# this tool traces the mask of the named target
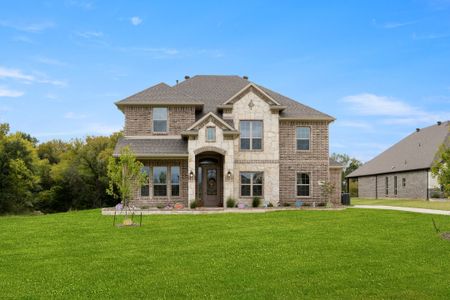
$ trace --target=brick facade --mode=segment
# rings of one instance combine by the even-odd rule
[[[330,168],[329,173],[330,171],[330,181],[334,186],[334,191],[331,196],[331,202],[335,204],[340,204],[341,202],[342,179],[342,168],[337,168],[333,167],[335,168]]]
[[[362,198],[396,198],[427,199],[428,188],[427,185],[428,170],[420,170],[418,171],[414,171],[394,173],[384,174],[373,176],[358,177],[358,196]],[[397,193],[396,195],[394,189],[395,175],[397,178]],[[388,193],[386,193],[386,178],[388,178]],[[405,180],[405,186],[403,186],[403,177]]]
[[[125,136],[141,136],[164,135],[180,135],[181,132],[186,129],[195,122],[195,108],[191,106],[172,106],[168,107],[168,133],[152,133],[152,106],[144,106],[130,105],[123,108],[125,116],[125,123],[124,132]]]
[[[329,156],[328,133],[328,122],[324,121],[288,121],[280,120],[279,126],[280,152],[280,204],[293,203],[297,200],[301,200],[306,203],[323,203],[324,199],[321,196],[321,191],[319,181],[329,181]],[[296,127],[307,126],[311,128],[310,150],[306,151],[298,151],[296,148]],[[297,197],[296,188],[296,177],[298,172],[310,173],[310,197]]]

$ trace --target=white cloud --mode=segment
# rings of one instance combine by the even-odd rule
[[[41,32],[47,29],[54,27],[55,25],[54,23],[50,21],[46,21],[34,23],[18,23],[5,20],[0,20],[0,26],[15,29],[19,31],[23,31],[32,33],[36,33]]]
[[[36,57],[36,61],[43,64],[58,66],[65,66],[69,65],[67,63],[56,59],[45,57]]]
[[[76,7],[81,8],[85,10],[91,10],[94,8],[94,4],[90,1],[86,1],[72,0],[68,0],[67,2],[66,0],[66,5]]]
[[[135,26],[141,25],[140,24],[144,21],[139,17],[137,16],[133,16],[130,20],[131,24]]]
[[[382,123],[390,125],[409,125],[428,124],[433,123],[439,120],[447,120],[450,116],[450,112],[443,112],[435,113],[426,111],[395,98],[366,93],[354,95],[343,97],[342,101],[348,104],[350,110],[357,114],[364,116],[375,116],[388,117],[379,121]]]
[[[390,21],[382,23],[378,23],[376,19],[373,19],[372,22],[374,26],[379,28],[386,29],[393,29],[410,25],[416,24],[419,21],[406,21],[402,22],[396,21]]]
[[[15,90],[8,89],[7,87],[0,86],[0,97],[19,97],[24,95],[24,92]]]
[[[59,86],[66,86],[67,82],[59,80],[55,80],[47,78],[45,74],[41,73],[40,72],[39,76],[27,74],[23,73],[21,70],[17,69],[8,68],[2,67],[0,65],[0,79],[3,78],[19,80],[24,81],[28,83],[44,83]]]
[[[88,116],[84,114],[80,114],[72,112],[68,112],[64,114],[64,118],[69,119],[76,119],[74,120],[80,119],[84,119]]]
[[[89,39],[94,38],[99,38],[103,36],[103,32],[97,31],[85,31],[81,32],[75,32],[75,33],[77,36]]]
[[[438,34],[434,33],[430,34],[419,35],[415,33],[412,34],[412,39],[415,40],[430,40],[437,39],[446,38],[450,37],[450,34]]]

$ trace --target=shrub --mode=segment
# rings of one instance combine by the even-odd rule
[[[197,208],[198,204],[198,202],[199,201],[195,200],[194,201],[190,203],[190,208],[193,209]]]
[[[270,202],[269,201],[268,207],[273,207],[273,204]]]
[[[283,204],[284,207],[289,207],[290,205],[291,204],[286,202],[284,203]]]
[[[254,198],[253,196],[252,207],[254,207],[255,208],[260,206],[261,202],[261,199],[259,197],[255,196]]]
[[[236,206],[236,202],[234,198],[230,197],[228,197],[226,203],[226,207],[228,208],[232,208]]]
[[[166,206],[163,204],[158,204],[156,207],[159,209],[162,209]]]

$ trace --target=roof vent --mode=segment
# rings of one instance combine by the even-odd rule
[[[416,132],[420,132],[420,128],[416,128]]]
[[[190,76],[186,75],[185,75],[184,79],[186,80],[190,79]]]
[[[248,76],[244,75],[243,78],[244,80],[248,80],[250,78]]]
[[[437,121],[437,125],[439,126],[443,123],[441,121]]]

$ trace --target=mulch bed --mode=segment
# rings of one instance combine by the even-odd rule
[[[450,241],[450,232],[445,232],[441,234],[442,238]]]

